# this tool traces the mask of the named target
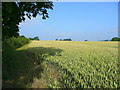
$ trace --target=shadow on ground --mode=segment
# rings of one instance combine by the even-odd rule
[[[29,48],[26,50],[16,50],[9,45],[5,45],[3,46],[2,61],[2,87],[5,88],[26,88],[31,87],[32,84],[35,78],[41,78],[41,73],[42,73],[44,69],[43,70],[44,66],[43,68],[42,63],[43,62],[45,58],[44,59],[43,55],[47,57],[48,56],[61,55],[59,54],[63,51],[60,49],[58,49],[50,47],[37,47]]]

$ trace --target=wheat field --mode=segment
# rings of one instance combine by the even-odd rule
[[[55,88],[59,88],[57,87],[63,88],[61,87],[74,88],[116,88],[120,87],[120,83],[118,63],[118,42],[114,42],[108,41],[107,42],[101,41],[98,42],[96,41],[53,41],[30,41],[32,42],[23,47],[19,48],[19,50],[25,49],[27,51],[34,53],[38,59],[39,62],[43,61],[44,70],[44,74],[40,74],[47,80],[42,80],[45,81],[44,85],[48,87]],[[38,85],[36,86],[35,84],[37,79],[35,79],[33,86],[34,87],[39,87],[39,83],[37,83]],[[53,74],[55,75],[50,75]]]

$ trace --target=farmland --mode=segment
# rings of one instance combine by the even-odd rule
[[[33,41],[29,43],[29,44],[17,49],[18,51],[23,50],[24,50],[27,52],[35,53],[34,54],[36,59],[35,58],[36,63],[41,63],[42,68],[43,66],[42,74],[41,72],[38,76],[40,75],[40,78],[34,78],[33,82],[32,87],[37,88],[45,87],[56,88],[60,87],[75,88],[102,88],[100,87],[107,88],[115,88],[120,87],[119,83],[120,83],[118,63],[118,42],[109,42],[111,41],[105,42],[94,42],[86,41],[88,42],[82,41],[84,42],[80,41]]]

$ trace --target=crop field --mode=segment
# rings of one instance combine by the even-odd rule
[[[83,41],[31,41],[29,44],[18,49],[19,50],[25,49],[24,50],[28,51],[26,52],[30,52],[34,53],[37,59],[36,59],[44,68],[43,67],[43,71],[41,74],[41,78],[37,79],[34,79],[34,82],[32,86],[38,88],[42,85],[42,87],[59,88],[65,87],[66,88],[116,88],[120,87],[120,80],[119,73],[120,71],[118,67],[118,42],[109,42],[111,41],[105,42],[101,42]]]

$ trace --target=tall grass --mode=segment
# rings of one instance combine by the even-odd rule
[[[23,85],[22,86],[17,83],[21,82],[22,81],[17,81],[17,79],[21,73],[22,75],[24,71],[21,70],[24,70],[26,67],[25,62],[27,65],[26,61],[27,62],[27,60],[25,61],[26,58],[28,58],[24,55],[26,55],[25,53],[21,51],[21,52],[16,51],[16,49],[28,43],[29,43],[30,40],[24,37],[20,37],[20,36],[17,38],[13,37],[3,41],[2,44],[2,77],[3,81],[2,81],[3,83],[2,84],[3,88],[9,88],[18,87],[22,87]],[[24,83],[23,81],[22,83]]]

